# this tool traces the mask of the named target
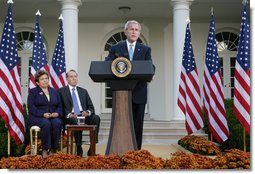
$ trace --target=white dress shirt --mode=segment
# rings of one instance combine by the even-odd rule
[[[83,108],[82,108],[80,100],[77,89],[77,85],[76,87],[74,87],[70,85],[68,85],[71,95],[72,95],[72,89],[75,88],[74,92],[75,92],[76,97],[78,101],[78,104],[80,111],[83,111]],[[91,111],[89,110],[85,110],[89,113],[89,117],[91,115]],[[74,108],[73,107],[72,112],[74,112]],[[70,113],[69,113],[67,117],[69,117]]]

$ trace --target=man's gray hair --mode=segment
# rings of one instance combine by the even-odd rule
[[[78,77],[78,73],[73,69],[69,70],[66,74],[66,78],[67,78],[69,73],[72,72],[76,73],[76,74]]]
[[[138,24],[138,25],[141,31],[141,26],[139,22],[134,20],[129,20],[131,21],[127,21],[124,27],[124,31],[126,31],[127,30],[129,25],[132,24]]]

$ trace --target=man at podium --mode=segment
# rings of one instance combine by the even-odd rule
[[[125,41],[120,42],[117,44],[112,46],[109,51],[109,55],[104,59],[107,61],[111,61],[119,57],[124,57],[130,60],[131,61],[135,61],[146,60],[151,61],[151,48],[147,46],[137,42],[141,32],[141,26],[139,22],[133,20],[131,21],[127,21],[127,22],[124,27],[124,32],[127,38]],[[141,149],[142,144],[143,126],[144,118],[145,106],[147,102],[147,82],[144,82],[140,81],[133,90],[132,93],[132,105],[133,119],[136,138],[138,150]]]

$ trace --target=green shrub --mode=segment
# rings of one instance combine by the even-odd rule
[[[27,123],[27,117],[26,106],[24,105],[23,104],[24,116],[26,131],[26,133],[24,142],[20,145],[16,145],[15,141],[11,138],[10,151],[10,156],[21,156],[25,154],[25,151],[26,145],[30,143],[29,131],[29,127]],[[6,127],[5,128],[5,123],[1,116],[0,117],[0,145],[1,143],[0,150],[0,159],[3,157],[8,157],[8,131]]]
[[[230,133],[230,137],[226,141],[221,144],[221,149],[223,150],[227,149],[236,148],[240,150],[244,150],[244,144],[243,139],[244,133],[244,129],[243,127],[237,119],[233,111],[233,100],[231,99],[229,99],[224,101],[226,110],[227,118],[228,125]],[[246,151],[249,152],[250,150],[250,136],[246,131]],[[204,128],[205,132],[209,135],[210,133],[208,125],[208,120],[207,116],[204,116],[204,121],[205,125]]]

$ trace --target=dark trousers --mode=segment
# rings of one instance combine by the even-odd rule
[[[62,125],[62,120],[59,118],[49,118],[49,119],[41,117],[34,117],[32,121],[30,120],[29,119],[29,123],[31,126],[35,125],[39,126],[41,128],[41,132],[42,148],[44,150],[53,149],[57,149],[59,146],[59,141],[61,133]]]
[[[98,136],[100,125],[100,121],[101,121],[99,116],[97,115],[90,115],[85,118],[85,124],[90,125],[95,125],[97,126],[96,131],[96,142],[98,142]],[[81,146],[82,144],[82,131],[75,131],[74,133],[75,141],[77,146]],[[66,124],[77,125],[78,123],[78,119],[76,118],[67,118],[66,123]]]
[[[136,138],[138,150],[140,150],[142,145],[143,131],[144,114],[145,110],[145,104],[138,104],[132,103],[133,119],[134,126]]]

